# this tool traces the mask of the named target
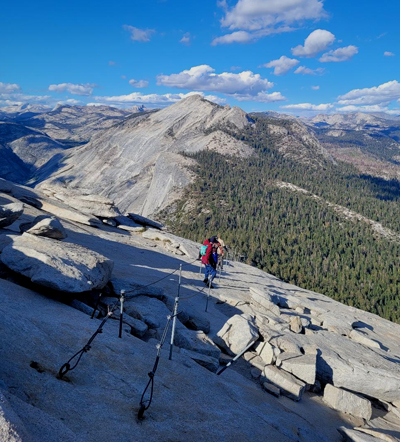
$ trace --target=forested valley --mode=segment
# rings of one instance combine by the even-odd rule
[[[265,118],[255,118],[257,123],[236,136],[256,148],[257,154],[247,159],[236,159],[208,151],[191,156],[198,162],[194,168],[197,178],[173,211],[164,211],[161,215],[177,234],[201,242],[212,234],[220,233],[231,251],[235,251],[241,260],[296,285],[327,295],[346,304],[369,311],[396,322],[400,322],[400,304],[399,293],[400,271],[398,263],[400,252],[400,242],[377,234],[368,223],[346,218],[325,202],[337,204],[378,222],[397,233],[400,233],[400,183],[359,174],[353,166],[326,161],[322,167],[285,157],[276,150],[274,137],[267,136],[265,128],[269,121]],[[322,200],[301,192],[279,187],[280,182],[291,183],[319,196]],[[278,120],[281,125],[290,127],[290,121]]]

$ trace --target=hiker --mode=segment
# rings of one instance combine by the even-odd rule
[[[219,243],[216,235],[204,241],[203,246],[207,246],[205,252],[202,256],[202,262],[205,266],[205,279],[202,281],[207,285],[209,285],[209,280],[212,282],[216,275],[216,267],[217,263],[214,258],[213,253],[213,249],[218,247]],[[213,288],[212,284],[210,288]]]
[[[218,235],[217,240],[219,244],[217,251],[218,255],[217,268],[221,268],[219,269],[223,270],[223,260],[224,250],[226,250],[226,247],[224,242],[221,238],[220,235]]]

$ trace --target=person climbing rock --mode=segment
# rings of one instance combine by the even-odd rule
[[[202,256],[202,262],[205,266],[205,279],[202,281],[208,286],[211,279],[211,283],[217,274],[216,269],[217,262],[215,260],[213,254],[213,250],[217,248],[219,244],[218,242],[217,235],[212,237],[204,241],[203,246],[207,246],[205,252]],[[212,284],[210,288],[213,288]]]
[[[218,257],[217,268],[223,270],[223,260],[224,250],[226,250],[226,247],[224,242],[221,238],[219,234],[218,235],[217,240],[219,244],[217,251]]]

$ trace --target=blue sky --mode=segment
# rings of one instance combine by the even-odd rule
[[[22,1],[3,4],[0,19],[0,106],[22,103],[40,103],[53,106],[59,102],[78,104],[96,103],[128,107],[139,104],[149,107],[161,107],[177,101],[189,93],[197,92],[221,104],[237,105],[248,111],[276,110],[298,114],[309,112],[383,111],[400,114],[400,30],[398,23],[400,16],[400,2],[393,0],[374,1],[370,0],[228,0],[195,2],[175,0],[119,1]]]

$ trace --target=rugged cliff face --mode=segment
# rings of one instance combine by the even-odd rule
[[[236,156],[249,156],[252,151],[247,145],[228,134],[239,131],[252,122],[240,108],[222,107],[195,95],[160,111],[128,119],[91,140],[87,145],[74,149],[69,156],[63,159],[62,167],[39,187],[54,186],[61,186],[89,193],[103,195],[112,198],[120,209],[126,212],[130,211],[150,215],[163,208],[180,195],[182,190],[193,177],[187,167],[192,163],[181,153],[193,153],[203,150],[212,150]]]

